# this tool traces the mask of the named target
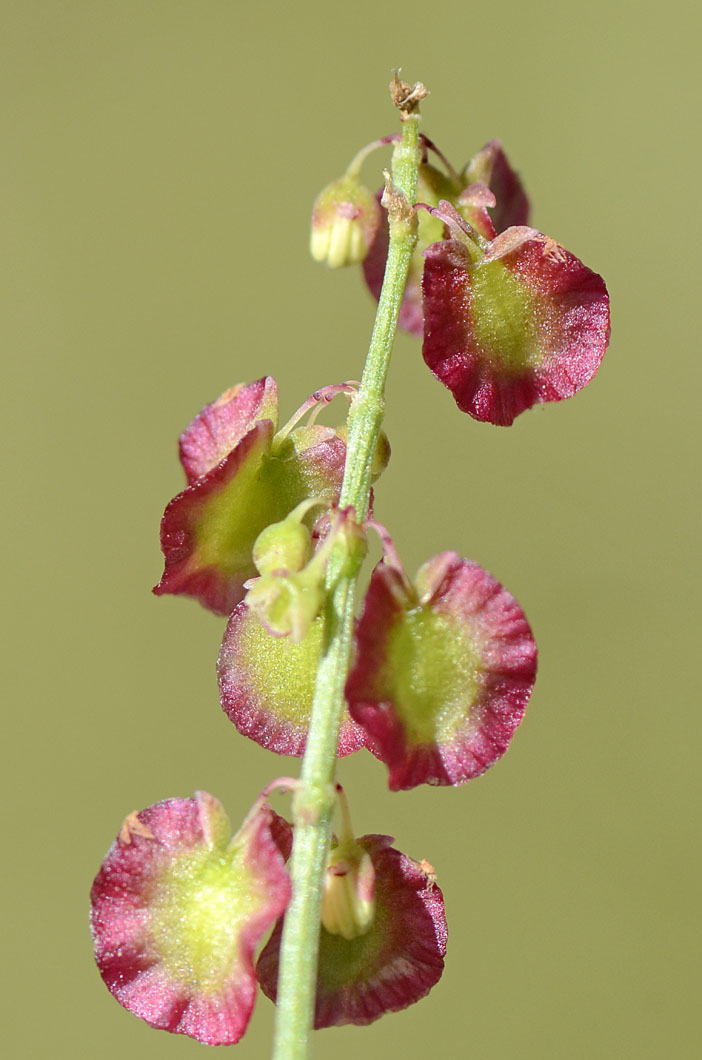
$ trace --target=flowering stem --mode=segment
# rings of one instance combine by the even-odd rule
[[[290,866],[293,894],[285,919],[280,958],[273,1060],[305,1060],[314,1010],[322,892],[330,841],[331,823],[336,797],[333,783],[340,723],[344,704],[344,689],[349,669],[354,617],[355,591],[362,555],[350,556],[343,543],[332,551],[327,569],[324,649],[317,673],[310,726],[302,768],[301,783],[293,801],[294,845]],[[347,452],[340,507],[353,507],[359,522],[367,517],[374,455],[384,411],[384,387],[411,258],[417,239],[417,224],[414,209],[418,169],[421,159],[417,110],[408,106],[403,114],[402,139],[394,145],[391,183],[387,180],[384,202],[388,209],[390,232],[387,264],[375,322],[361,383],[349,410]]]

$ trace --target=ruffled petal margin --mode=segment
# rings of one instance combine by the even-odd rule
[[[278,419],[278,393],[276,381],[271,377],[265,377],[250,384],[238,384],[230,388],[214,402],[205,406],[185,430],[179,439],[179,455],[189,484],[208,473],[230,453],[257,422],[266,419],[271,420],[276,430]]]
[[[576,393],[593,378],[602,360],[609,338],[609,300],[604,280],[563,247],[534,229],[514,226],[495,238],[477,264],[465,244],[456,238],[433,244],[426,252],[423,284],[425,321],[423,355],[430,370],[451,391],[460,409],[477,419],[499,425],[510,425],[518,414],[538,402],[559,401]]]
[[[290,897],[290,884],[278,840],[280,831],[272,811],[265,804],[251,814],[231,843],[229,823],[219,802],[206,792],[197,792],[194,798],[166,800],[128,817],[105,859],[91,890],[91,923],[97,964],[108,989],[123,1006],[156,1028],[187,1035],[209,1045],[237,1043],[245,1031],[254,1006],[256,990],[254,954],[264,935],[285,909]]]

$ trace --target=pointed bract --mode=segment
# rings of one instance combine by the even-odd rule
[[[187,1035],[209,1045],[232,1044],[242,1037],[254,1006],[256,990],[254,958],[258,944],[288,904],[291,887],[273,825],[275,815],[264,805],[251,814],[231,843],[229,823],[219,802],[209,794],[197,791],[194,799],[170,799],[129,817],[107,855],[93,885],[91,895],[91,922],[97,963],[105,983],[120,1004],[156,1028]]]
[[[451,551],[435,556],[419,570],[414,588],[396,568],[381,561],[373,573],[356,635],[356,657],[345,690],[351,716],[366,729],[373,753],[388,765],[391,790],[408,789],[420,783],[456,785],[480,775],[503,754],[521,720],[534,683],[536,671],[536,647],[525,617],[515,599],[485,570]]]
[[[392,847],[391,836],[367,835],[357,842],[370,855],[375,873],[375,913],[372,925],[366,932],[350,939],[321,928],[315,1018],[315,1028],[347,1024],[367,1025],[387,1012],[398,1011],[423,998],[439,980],[443,970],[447,933],[443,896],[426,864],[416,862]],[[279,953],[282,930],[281,919],[257,963],[257,973],[263,992],[275,1002],[277,987]]]
[[[231,615],[224,635],[217,666],[222,708],[240,732],[266,748],[280,754],[301,756],[304,752],[322,643],[322,618],[314,621],[307,635],[299,644],[288,637],[274,637],[263,627],[254,613],[242,601]],[[337,754],[343,757],[364,746],[365,732],[343,711]]]
[[[499,425],[510,425],[518,414],[538,402],[558,401],[573,395],[593,378],[601,362],[609,337],[609,299],[604,281],[564,248],[531,227],[512,227],[496,237],[476,261],[475,248],[458,238],[436,243],[426,251],[423,281],[425,323],[423,357],[429,368],[451,391],[460,409],[477,419]]]

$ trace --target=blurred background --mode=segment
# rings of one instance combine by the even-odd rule
[[[164,505],[184,484],[176,453],[177,435],[201,406],[235,383],[272,373],[280,383],[283,420],[314,388],[360,374],[374,307],[356,270],[330,273],[307,258],[308,220],[313,197],[365,142],[397,129],[386,88],[394,65],[429,86],[423,128],[459,167],[490,138],[499,136],[531,195],[533,222],[607,278],[613,306],[612,344],[596,381],[573,400],[525,413],[510,430],[472,422],[424,366],[417,341],[399,336],[390,373],[386,427],[394,450],[375,503],[411,570],[440,549],[457,549],[494,573],[522,602],[540,645],[540,674],[525,721],[506,757],[483,778],[462,788],[389,793],[384,768],[363,751],[340,766],[358,832],[392,832],[401,850],[433,862],[446,897],[450,936],[445,976],[425,1001],[366,1028],[329,1029],[314,1036],[313,1056],[573,1060],[640,1060],[697,1055],[699,849],[694,814],[699,794],[697,405],[699,390],[699,14],[690,3],[460,3],[244,4],[219,0],[5,0],[0,4],[3,422],[8,504],[3,519],[6,705],[4,724],[5,866],[1,877],[8,932],[3,951],[6,1055],[18,1058],[195,1058],[205,1047],[149,1028],[116,1005],[94,967],[87,923],[89,885],[126,812],[203,787],[217,795],[237,823],[265,781],[296,768],[241,738],[218,707],[214,664],[224,623],[185,598],[154,598],[149,591],[162,572],[157,530]],[[269,1057],[273,1007],[261,996],[249,1033],[235,1049],[250,1060]],[[380,183],[382,152],[363,171],[371,187]]]

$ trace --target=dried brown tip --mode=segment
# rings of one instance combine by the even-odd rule
[[[420,81],[412,85],[399,79],[399,70],[394,70],[393,79],[389,86],[391,97],[395,106],[402,112],[403,117],[416,111],[421,100],[425,98],[428,93],[427,89]]]

